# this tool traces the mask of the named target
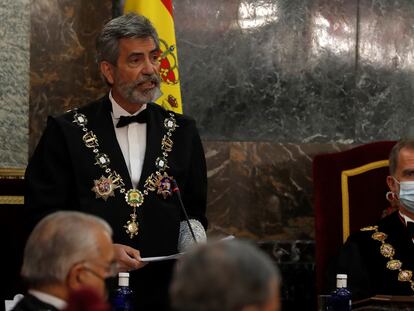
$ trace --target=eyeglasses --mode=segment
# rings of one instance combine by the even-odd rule
[[[92,274],[102,280],[104,280],[108,278],[116,276],[118,272],[118,265],[116,261],[113,261],[108,264],[98,263],[100,262],[85,261],[83,264],[84,269]],[[98,273],[93,269],[91,267],[89,263],[93,265],[102,267],[105,271],[105,275],[102,275]]]

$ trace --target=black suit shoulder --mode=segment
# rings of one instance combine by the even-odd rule
[[[15,306],[12,310],[13,311],[59,311],[55,307],[51,305],[41,301],[35,297],[29,294],[28,294],[20,300]]]

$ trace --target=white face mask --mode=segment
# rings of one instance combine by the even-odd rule
[[[395,181],[400,185],[399,198],[400,201],[405,208],[409,211],[414,213],[414,181],[403,181],[399,182],[398,180],[394,178]]]

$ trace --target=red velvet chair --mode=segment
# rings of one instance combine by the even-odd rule
[[[333,264],[343,243],[351,233],[363,227],[374,223],[381,218],[382,214],[390,205],[385,196],[388,189],[385,178],[388,174],[388,159],[390,151],[395,141],[380,141],[366,144],[341,152],[317,155],[313,161],[314,202],[315,210],[316,269],[316,280],[317,292],[321,293],[326,290],[325,284],[326,272],[329,265]]]

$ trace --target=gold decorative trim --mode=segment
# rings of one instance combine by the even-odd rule
[[[24,203],[24,196],[0,196],[0,204],[5,205],[23,205]]]
[[[17,168],[0,168],[0,179],[24,179],[25,169]]]
[[[386,264],[386,268],[393,271],[398,271],[397,279],[401,282],[410,282],[410,287],[414,292],[414,282],[412,279],[413,275],[413,271],[409,270],[402,270],[403,263],[399,260],[394,258],[395,252],[395,248],[390,244],[385,242],[388,236],[387,234],[382,232],[378,231],[378,226],[374,226],[374,232],[371,236],[372,239],[381,242],[380,248],[380,252],[383,257],[389,259]],[[379,235],[382,238],[378,239]],[[369,230],[364,230],[367,231]]]
[[[345,242],[349,236],[350,232],[349,207],[349,200],[348,181],[348,177],[358,175],[377,168],[385,167],[389,166],[389,160],[381,160],[373,162],[351,169],[342,171],[341,176],[342,203],[342,216],[343,238],[343,242]]]

